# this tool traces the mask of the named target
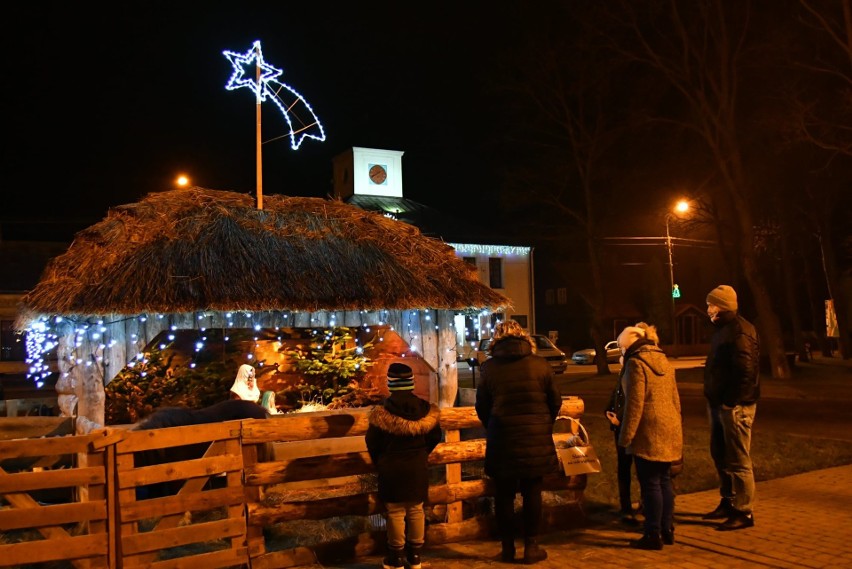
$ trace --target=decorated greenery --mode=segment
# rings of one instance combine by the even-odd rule
[[[210,361],[194,368],[172,365],[176,355],[154,348],[144,354],[143,358],[128,365],[105,387],[106,395],[105,420],[107,424],[120,424],[135,423],[160,407],[175,406],[198,408],[209,406],[226,398],[240,363],[234,359]]]
[[[359,346],[349,327],[335,327],[330,329],[314,330],[308,343],[296,345],[296,349],[285,351],[288,361],[294,370],[304,376],[304,380],[286,394],[289,399],[296,399],[297,407],[309,403],[318,403],[327,404],[352,392],[365,376],[368,368],[374,364],[363,352],[371,343]]]

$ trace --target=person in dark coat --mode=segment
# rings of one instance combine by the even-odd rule
[[[515,494],[520,490],[523,500],[524,562],[529,564],[546,559],[548,554],[536,544],[541,522],[543,476],[558,471],[558,461],[552,435],[553,425],[561,407],[561,395],[553,383],[551,368],[546,360],[534,354],[534,345],[529,336],[517,322],[508,320],[497,324],[490,347],[491,357],[481,365],[481,383],[477,390],[475,408],[478,416],[486,431],[485,473],[495,480],[495,511],[502,544],[501,559],[506,562],[514,562],[515,552],[513,519]]]
[[[705,515],[703,519],[725,519],[716,529],[724,531],[744,529],[754,526],[753,512],[755,489],[752,461],[750,456],[751,434],[760,392],[759,375],[759,338],[754,326],[737,313],[738,305],[735,289],[727,285],[720,285],[707,294],[708,315],[715,328],[711,341],[711,348],[705,364],[704,393],[707,400],[711,431],[710,450],[720,481],[721,502],[715,510]]]
[[[423,504],[428,498],[428,456],[441,440],[442,434],[439,422],[439,409],[414,395],[413,370],[403,363],[392,363],[388,370],[388,387],[390,395],[381,406],[374,407],[369,414],[369,425],[365,438],[368,451],[378,474],[378,496],[385,504],[387,512],[387,555],[383,561],[383,569],[402,569],[407,561],[412,569],[421,569],[420,553],[425,539],[425,519]]]
[[[639,525],[632,503],[631,492],[633,461],[633,456],[627,453],[625,448],[618,444],[625,403],[625,398],[622,386],[622,377],[627,368],[623,364],[622,356],[622,369],[610,397],[609,403],[604,413],[610,423],[610,427],[614,434],[614,438],[617,458],[617,480],[619,497],[621,521],[628,525]]]

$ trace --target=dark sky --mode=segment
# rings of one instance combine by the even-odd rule
[[[102,218],[109,207],[136,201],[149,192],[170,189],[177,173],[187,173],[197,186],[246,192],[254,192],[254,98],[250,90],[225,91],[232,67],[221,51],[247,52],[254,40],[261,40],[266,61],[284,70],[281,78],[307,98],[326,129],[326,142],[305,141],[299,151],[292,151],[286,138],[264,145],[264,192],[319,197],[331,192],[331,158],[354,145],[405,151],[403,167],[406,196],[436,207],[468,209],[489,200],[495,182],[489,148],[494,112],[489,99],[501,52],[512,49],[512,11],[495,12],[487,2],[288,2],[136,2],[118,3],[22,2],[6,13],[3,39],[5,62],[2,222],[4,237],[20,229],[22,221],[77,219],[85,226]],[[265,140],[288,134],[284,120],[265,104],[263,123]]]

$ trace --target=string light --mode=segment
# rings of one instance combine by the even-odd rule
[[[255,94],[257,101],[264,102],[269,98],[278,108],[288,125],[291,148],[296,151],[306,137],[319,141],[325,141],[325,134],[322,125],[311,107],[301,94],[288,85],[277,80],[284,71],[267,63],[263,57],[260,41],[255,41],[250,49],[244,54],[228,51],[222,53],[233,65],[233,72],[226,86],[226,90],[234,90],[245,87],[251,89]],[[280,95],[283,89],[293,97],[291,102],[284,102]],[[310,115],[307,121],[303,121],[296,112],[301,108]],[[300,124],[298,128],[294,128],[291,116],[295,116]],[[255,68],[260,70],[260,77],[256,78]]]
[[[499,255],[510,256],[515,255],[524,256],[529,255],[531,248],[522,246],[493,245],[483,244],[474,244],[446,243],[460,254],[482,254],[492,256],[501,256]]]

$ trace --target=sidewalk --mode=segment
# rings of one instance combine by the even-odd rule
[[[715,508],[719,498],[716,490],[678,496],[676,504],[676,544],[658,553],[627,548],[627,540],[638,536],[638,530],[624,529],[617,521],[589,518],[589,527],[579,530],[547,534],[539,540],[549,553],[549,559],[534,566],[539,568],[594,567],[639,568],[666,567],[695,569],[724,567],[823,568],[852,568],[852,471],[852,464],[758,483],[754,528],[730,532],[716,532],[714,524],[701,520],[701,514]],[[497,561],[500,546],[498,541],[456,543],[426,548],[424,552],[424,569],[472,569],[509,566]],[[363,569],[381,567],[381,557],[375,556],[347,564],[324,565],[328,568]]]

